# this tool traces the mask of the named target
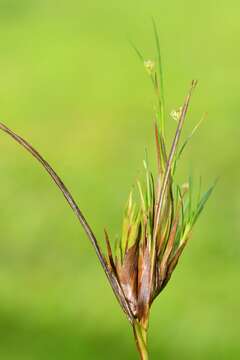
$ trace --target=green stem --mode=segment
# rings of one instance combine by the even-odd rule
[[[140,359],[143,360],[149,360],[149,358],[147,346],[147,329],[142,326],[136,319],[133,324],[133,330],[136,343],[138,351],[140,355]]]

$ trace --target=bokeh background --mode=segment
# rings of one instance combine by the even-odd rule
[[[195,228],[193,236],[169,285],[153,306],[149,338],[151,359],[240,359],[240,291],[239,287],[240,265],[240,186],[239,66],[240,6],[237,0],[222,1],[204,0],[200,2],[186,1],[132,1],[95,0],[91,1],[17,0],[0,0],[0,119],[32,142],[51,163],[70,188],[100,241],[103,237],[103,226],[108,228],[112,238],[120,233],[122,212],[129,190],[141,171],[146,146],[154,167],[154,148],[152,119],[153,93],[145,71],[129,44],[130,39],[142,50],[146,59],[153,59],[155,55],[151,16],[155,17],[161,36],[167,111],[180,106],[192,79],[197,78],[200,84],[194,95],[184,133],[186,135],[206,110],[209,115],[181,160],[180,176],[202,174],[205,187],[213,182],[216,175],[221,178],[213,195]],[[0,358],[4,360],[137,359],[131,330],[112,293],[89,242],[58,190],[36,162],[2,133],[0,139],[0,225],[1,229],[0,252]],[[169,118],[169,134],[175,125]]]

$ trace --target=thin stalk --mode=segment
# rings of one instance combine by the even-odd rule
[[[131,323],[134,321],[134,318],[131,310],[121,286],[118,281],[116,277],[111,271],[108,266],[105,258],[101,251],[96,238],[90,226],[86,220],[83,214],[80,210],[77,204],[73,198],[70,192],[61,179],[46,160],[42,157],[38,151],[33,148],[33,146],[2,123],[0,123],[0,130],[2,130],[23,147],[41,164],[53,180],[62,193],[66,200],[77,217],[93,247],[105,273],[115,295],[120,305]]]
[[[164,119],[165,115],[165,106],[163,78],[163,70],[161,52],[159,36],[157,26],[155,21],[153,17],[152,19],[153,27],[155,38],[156,46],[157,50],[158,64],[159,86],[159,93],[158,97],[159,99],[160,115],[161,133],[164,140],[165,137],[165,123]]]
[[[149,357],[147,345],[147,329],[140,324],[136,319],[133,323],[133,330],[134,336],[139,354],[141,360],[149,360]]]
[[[181,133],[183,125],[186,115],[191,97],[193,91],[196,86],[197,82],[196,80],[192,81],[192,82],[190,90],[185,100],[183,108],[175,135],[172,145],[167,163],[165,174],[164,176],[162,185],[160,189],[160,192],[157,197],[157,198],[156,221],[154,231],[154,239],[156,239],[159,224],[161,212],[163,204],[165,192],[167,187],[167,185],[171,171],[172,162],[173,162],[177,147]]]

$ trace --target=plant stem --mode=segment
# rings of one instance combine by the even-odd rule
[[[41,156],[39,152],[32,147],[33,146],[20,136],[15,133],[4,124],[0,123],[0,130],[2,130],[23,147],[42,165],[56,184],[62,193],[68,203],[80,222],[85,232],[92,244],[94,248],[98,258],[102,266],[110,284],[117,299],[120,305],[131,323],[134,321],[134,318],[129,305],[126,299],[122,289],[117,278],[110,270],[108,265],[100,248],[96,238],[92,230],[71,194],[63,182],[54,170],[46,160]]]
[[[133,323],[133,330],[136,343],[138,351],[140,355],[140,359],[143,360],[148,360],[149,358],[147,346],[147,329],[140,324],[139,321],[135,320]]]

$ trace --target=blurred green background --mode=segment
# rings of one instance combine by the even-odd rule
[[[151,15],[155,17],[160,31],[168,112],[181,105],[192,78],[199,79],[199,86],[194,95],[184,135],[194,126],[204,111],[208,111],[208,116],[181,162],[181,175],[202,174],[206,187],[219,175],[220,181],[196,227],[192,238],[169,285],[153,306],[149,338],[151,359],[240,359],[240,290],[239,286],[240,224],[240,171],[239,166],[240,154],[239,97],[240,83],[239,66],[240,6],[237,0],[222,1],[204,0],[200,2],[186,1],[112,1],[0,0],[0,117],[3,122],[27,138],[50,162],[68,185],[101,242],[103,237],[103,226],[108,228],[113,239],[120,231],[122,211],[130,188],[141,172],[145,146],[149,151],[152,165],[154,160],[153,123],[152,119],[153,95],[149,79],[129,43],[130,38],[143,51],[146,59],[154,58],[154,40],[151,23]],[[137,359],[131,330],[112,293],[89,242],[58,190],[36,162],[2,133],[0,139],[0,224],[1,230],[0,253],[0,360],[100,359]],[[174,128],[173,120],[169,119],[169,129]]]

